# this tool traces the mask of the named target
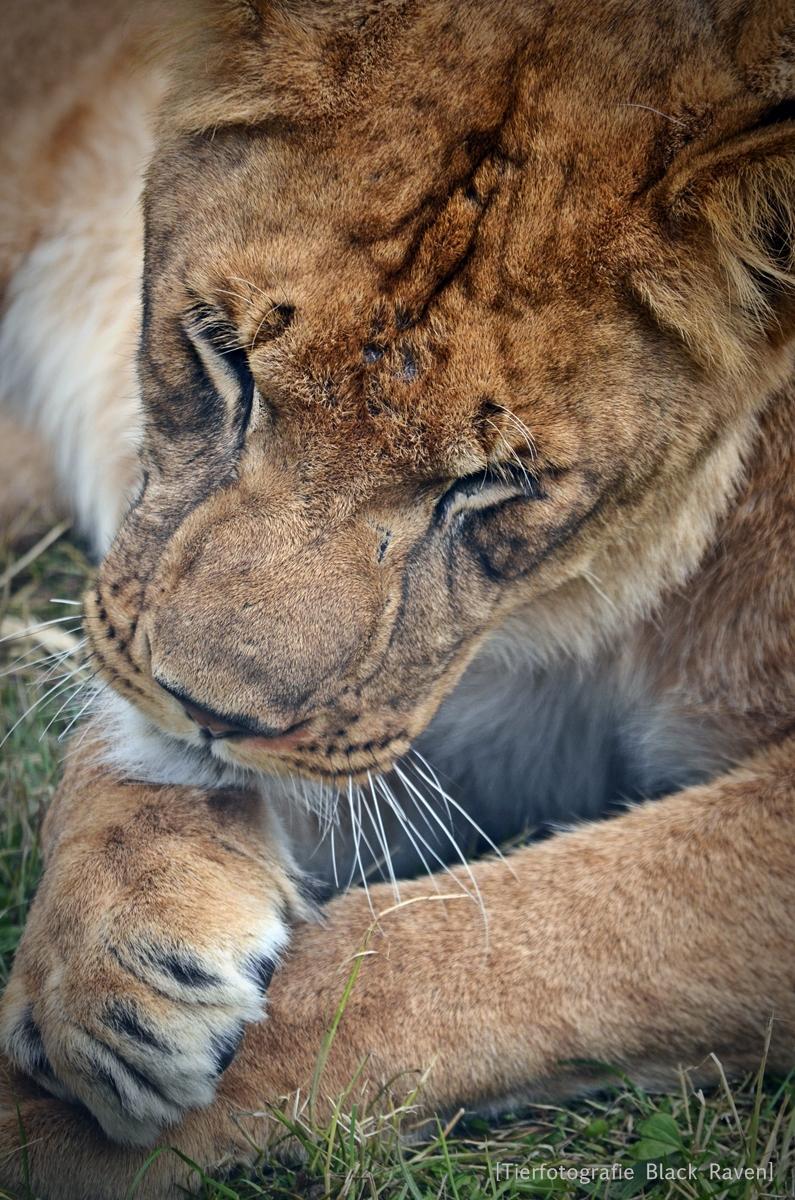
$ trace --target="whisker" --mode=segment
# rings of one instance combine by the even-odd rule
[[[86,722],[80,735],[75,737],[70,745],[63,755],[64,762],[71,760],[78,752],[82,746],[88,733],[92,726],[90,722]],[[109,689],[109,684],[102,682],[96,684],[95,680],[91,680],[94,686],[91,702],[96,702],[103,693]],[[68,727],[59,737],[59,743],[68,731]]]
[[[419,765],[415,762],[412,766],[422,779],[434,786],[440,795],[444,797],[480,836],[500,860],[513,872],[512,866],[506,859],[502,851],[485,832],[468,812],[452,797],[443,789],[431,767],[433,782],[427,777]],[[415,751],[413,753],[428,767],[427,761]]]
[[[537,446],[534,437],[525,423],[511,410],[502,405],[497,405],[499,410],[522,437],[532,458],[538,458]]]
[[[376,854],[367,835],[362,815],[363,810],[370,816],[366,795],[362,787],[356,784],[357,804],[361,837],[372,859],[372,863],[367,873],[371,876],[377,872],[385,882],[387,877],[384,872],[384,860],[382,856]]]
[[[400,902],[400,890],[394,870],[391,854],[389,847],[371,772],[368,770],[367,775],[369,788],[375,815],[377,819],[379,834],[379,840],[384,850],[386,863],[391,884],[397,901]],[[371,821],[373,815],[371,812]],[[373,824],[375,830],[375,821]]]
[[[249,349],[253,349],[256,344],[263,326],[268,319],[279,307],[279,302],[274,302],[263,314],[251,339],[249,345]]]
[[[351,883],[357,863],[371,915],[375,918],[375,913],[370,894],[369,887],[361,856],[361,820],[355,814],[353,800],[353,790],[354,784],[350,775],[348,781],[347,795],[354,840],[354,857],[348,887]],[[359,791],[357,784],[357,792]]]
[[[326,815],[327,822],[331,825],[336,824],[339,818],[339,792],[334,786],[330,785],[326,794],[326,786],[325,782],[321,782],[320,788],[321,804]]]
[[[32,654],[36,654],[40,646],[32,646],[0,672],[0,678],[26,671],[32,670],[33,668],[50,664],[57,660],[61,661],[82,647],[85,643],[85,638],[74,646],[65,650],[53,651],[49,653],[31,661],[25,661]]]
[[[634,102],[622,102],[621,106],[630,107],[648,111],[655,114],[663,117],[673,123],[686,127],[686,122],[650,105]]]
[[[64,688],[68,686],[68,681],[71,677],[71,674],[64,679],[60,679],[47,691],[30,705],[14,723],[0,742],[0,748],[2,748],[18,727],[42,705],[50,696],[60,693]]]
[[[335,844],[335,827],[333,823],[329,825],[330,831],[331,852],[333,875],[335,886],[339,891],[339,879],[337,867]]]
[[[238,300],[243,303],[248,305],[249,309],[254,303],[252,296],[245,296],[241,293],[230,289],[219,288],[217,292],[221,295],[226,295]]]
[[[420,841],[439,864],[451,877],[455,877],[441,858],[433,850],[428,843],[411,822],[394,794],[383,777],[379,776],[376,779],[376,785],[380,787],[385,800],[392,810],[421,861],[426,872],[437,891],[439,890],[436,874],[430,866],[416,841],[415,836]]]
[[[41,682],[46,684],[52,677],[54,672],[70,658],[75,655],[76,651],[85,644],[86,639],[83,640],[75,646],[61,652],[55,656],[53,661],[47,671],[43,673]],[[75,664],[75,671],[80,670],[85,664],[81,661]]]
[[[86,703],[72,719],[59,736],[58,741],[62,742],[71,729],[82,716],[95,701],[99,693],[98,691],[93,691]]]
[[[85,669],[86,664],[79,662],[66,671],[57,678],[56,682],[64,683],[75,677],[80,671]],[[41,684],[49,682],[52,678],[54,673],[63,664],[63,658],[60,663],[54,664],[44,677],[40,681]]]
[[[430,780],[426,779],[439,795],[443,802],[449,823],[452,829],[454,825],[454,822],[450,805],[450,798],[440,782],[437,773],[429,762],[419,751],[412,747],[411,750],[412,755],[419,761],[428,773]]]
[[[426,809],[444,832],[469,878],[474,890],[473,898],[476,898],[482,914],[484,924],[488,931],[488,918],[477,881],[470,865],[453,834],[449,831],[424,795],[420,792],[409,778],[396,763],[394,770],[404,784]]]
[[[74,686],[65,700],[61,705],[40,734],[38,740],[42,741],[54,723],[71,702],[76,700],[81,691],[84,690],[90,681],[86,680]]]
[[[501,442],[507,449],[509,458],[514,464],[520,472],[525,488],[530,492],[534,486],[525,464],[505,436],[504,432],[491,420],[487,418],[487,423],[491,425],[496,431]]]
[[[353,854],[348,878],[345,890],[347,890],[351,887],[356,870],[359,847],[359,839],[358,828],[353,803],[353,781],[349,774],[345,795],[348,803],[348,808],[350,823],[350,829],[353,846]]]
[[[79,622],[71,626],[64,626],[60,629],[54,629],[47,631],[43,629],[30,633],[27,629],[12,633],[2,639],[3,641],[22,640],[31,640],[34,644],[19,657],[21,659],[32,653],[36,653],[43,646],[53,645],[52,639],[65,638],[69,645],[64,645],[63,641],[54,643],[55,648],[50,651],[54,654],[60,653],[64,649],[74,649],[74,645],[69,639],[82,630],[82,623]],[[74,615],[71,620],[75,620]]]
[[[267,293],[263,289],[246,278],[234,275],[229,275],[228,278],[234,281],[242,283],[247,286],[252,288],[263,296],[267,296]]]
[[[32,635],[43,629],[69,621],[75,622],[75,614],[69,614],[40,623],[6,635],[0,638],[0,644]]]

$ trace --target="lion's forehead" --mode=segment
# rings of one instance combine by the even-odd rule
[[[272,22],[262,43],[248,46],[260,72],[245,94],[262,110],[231,122],[229,90],[211,133],[190,132],[178,121],[151,173],[148,191],[148,285],[152,311],[176,320],[197,295],[230,315],[262,393],[278,412],[291,415],[295,436],[362,445],[361,461],[411,462],[454,474],[475,469],[494,444],[493,410],[532,413],[532,437],[555,458],[554,437],[571,440],[578,432],[580,376],[594,363],[587,385],[591,411],[643,349],[643,332],[627,301],[626,273],[654,248],[655,229],[643,199],[687,140],[702,132],[712,107],[736,85],[703,31],[697,39],[685,4],[662,16],[652,5],[612,5],[609,22],[566,2],[555,6],[440,4],[383,7],[347,24],[342,10],[319,13],[301,34]],[[291,80],[284,81],[282,42],[290,48]]]
[[[268,179],[274,151],[266,142],[252,147],[245,169],[226,183],[216,227],[213,215],[194,224],[202,245],[188,238],[181,253],[153,279],[153,289],[164,306],[187,306],[189,295],[200,295],[230,314],[263,395],[283,411],[334,413],[328,427],[354,409],[389,437],[396,421],[424,433],[426,453],[437,460],[456,458],[459,471],[483,443],[483,405],[511,408],[557,393],[564,374],[568,379],[620,322],[611,288],[608,242],[618,221],[606,206],[599,219],[577,221],[570,160],[540,168],[528,153],[521,160],[496,149],[468,148],[469,162],[407,209],[366,229],[362,214],[369,211],[366,192],[328,174],[321,188],[292,177],[272,196],[255,182]],[[523,317],[522,339],[516,337],[516,316]]]
[[[212,295],[233,317],[247,346],[271,339],[274,311],[299,315],[291,346],[302,340],[305,376],[323,375],[330,359],[351,369],[359,355],[372,360],[389,348],[392,379],[409,382],[428,367],[412,330],[420,326],[439,343],[447,340],[449,371],[467,359],[455,346],[456,337],[469,339],[472,358],[498,375],[505,362],[511,320],[555,303],[591,307],[643,248],[645,211],[639,201],[687,138],[702,129],[711,103],[731,86],[720,70],[702,72],[714,85],[686,98],[677,93],[677,69],[689,50],[683,13],[670,31],[671,47],[659,48],[646,91],[639,93],[638,66],[622,57],[620,29],[635,30],[627,8],[609,26],[559,14],[539,37],[539,19],[508,3],[484,16],[469,5],[420,6],[423,17],[401,22],[398,42],[378,44],[378,70],[349,71],[342,89],[345,97],[316,120],[273,116],[254,126],[222,125],[207,135],[180,135],[170,143],[152,172],[149,190],[149,241],[153,288],[163,305],[180,303],[186,278],[195,294]],[[326,55],[331,33],[324,18],[312,32]],[[195,218],[176,226],[168,217],[180,208]],[[264,65],[260,93],[268,93],[268,63]],[[651,49],[642,38],[636,48],[641,59]]]

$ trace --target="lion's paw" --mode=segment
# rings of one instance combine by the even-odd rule
[[[54,1095],[85,1104],[111,1139],[130,1145],[151,1145],[164,1127],[178,1122],[188,1110],[209,1104],[242,1039],[245,1025],[263,1017],[265,992],[289,932],[278,907],[254,921],[249,905],[240,914],[232,903],[224,931],[215,928],[215,941],[192,939],[112,914],[98,923],[94,935],[75,956],[59,954],[50,942],[36,936],[34,910],[31,935],[24,941],[0,1010],[0,1045],[12,1062]]]

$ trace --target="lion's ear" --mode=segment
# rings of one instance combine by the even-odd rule
[[[795,112],[789,100],[757,115],[756,123],[724,137],[717,134],[712,144],[690,144],[649,195],[654,224],[658,231],[658,250],[650,263],[632,273],[636,292],[661,324],[677,333],[704,364],[718,365],[732,375],[743,374],[765,348],[795,339]]]
[[[728,290],[739,308],[762,324],[779,319],[791,300],[795,279],[795,99],[783,102],[764,112],[756,126],[735,136],[678,165],[666,182],[665,204],[673,226],[701,222],[709,234]]]
[[[716,0],[731,64],[729,78],[734,77],[734,96],[717,107],[709,129],[682,149],[650,195],[667,250],[655,271],[642,280],[641,291],[662,322],[676,329],[702,358],[742,371],[760,343],[781,342],[795,337],[795,22],[791,0],[757,0],[752,12],[734,0]]]

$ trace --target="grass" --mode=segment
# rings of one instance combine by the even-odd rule
[[[213,1181],[196,1172],[194,1195],[202,1200],[287,1200],[293,1198],[364,1200],[496,1200],[501,1197],[572,1197],[744,1200],[795,1197],[795,1078],[765,1079],[763,1047],[757,1075],[701,1093],[683,1070],[679,1089],[670,1095],[650,1095],[609,1072],[602,1095],[567,1105],[535,1106],[491,1123],[465,1112],[420,1141],[408,1144],[396,1134],[396,1116],[377,1117],[340,1108],[325,1127],[279,1113],[286,1136],[299,1141],[304,1154],[299,1168],[264,1161],[243,1175]],[[51,600],[78,600],[90,571],[82,552],[67,536],[55,538],[27,561],[0,554],[0,636],[15,635],[0,645],[0,739],[77,659],[68,650],[79,637],[78,608]],[[11,731],[0,755],[0,984],[7,978],[13,952],[40,869],[37,829],[41,815],[57,779],[65,742],[59,741],[73,714],[69,704],[56,716],[62,698],[56,691]],[[52,651],[66,653],[56,674],[46,678],[51,667],[38,661]],[[19,630],[41,625],[33,636],[18,638]],[[760,1178],[737,1176],[746,1169]]]

